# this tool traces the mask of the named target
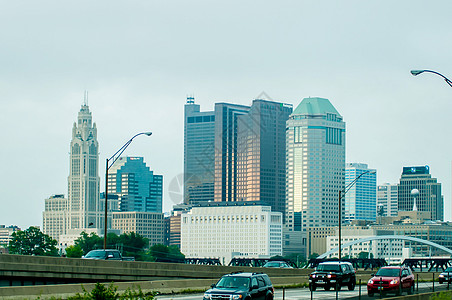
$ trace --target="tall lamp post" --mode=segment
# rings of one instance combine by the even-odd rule
[[[435,74],[443,78],[450,87],[452,87],[452,81],[448,79],[448,78],[441,74],[437,72],[430,70],[411,70],[411,74],[414,76],[416,76],[422,73],[427,72]]]
[[[342,244],[341,240],[342,236],[341,232],[342,222],[342,199],[351,188],[363,175],[371,173],[372,174],[376,172],[377,171],[372,170],[367,171],[362,173],[358,176],[351,182],[347,185],[343,191],[341,189],[339,192],[339,231],[338,235],[339,247],[339,260],[341,260],[342,249],[341,248]]]
[[[131,143],[133,139],[140,135],[144,135],[151,136],[153,132],[141,132],[143,133],[139,133],[134,136],[129,140],[116,152],[109,158],[106,159],[105,185],[105,198],[104,227],[104,249],[108,248],[107,247],[107,222],[108,200],[108,171],[125,150]]]

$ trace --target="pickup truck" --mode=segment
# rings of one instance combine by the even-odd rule
[[[120,252],[119,250],[111,249],[101,249],[97,250],[91,250],[84,256],[81,257],[85,259],[106,260],[110,260],[129,261],[133,261],[136,259],[133,257],[123,257]]]

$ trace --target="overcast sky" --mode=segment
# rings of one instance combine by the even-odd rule
[[[398,183],[403,166],[429,165],[433,176],[443,185],[446,219],[451,220],[451,135],[452,89],[439,77],[432,74],[410,75],[410,69],[429,69],[437,71],[452,79],[452,1],[348,1],[197,1],[0,1],[0,84],[1,118],[0,224],[21,226],[42,225],[43,200],[53,194],[67,194],[67,179],[69,172],[69,147],[72,125],[83,102],[84,90],[89,91],[89,106],[97,125],[100,148],[101,192],[103,188],[105,161],[136,132],[153,131],[153,136],[136,138],[124,155],[144,156],[146,162],[156,173],[164,175],[164,207],[166,212],[180,200],[178,179],[183,171],[183,107],[187,95],[194,95],[202,110],[212,110],[215,102],[229,102],[247,105],[264,91],[274,100],[297,105],[304,97],[327,97],[343,117],[346,124],[347,162],[362,162],[378,170],[378,183]]]

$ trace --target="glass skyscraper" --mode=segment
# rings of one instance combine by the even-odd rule
[[[215,173],[215,184],[214,199],[216,202],[233,201],[237,201],[237,173],[238,139],[238,117],[247,114],[249,110],[249,106],[238,105],[226,103],[215,103],[215,161],[214,165]]]
[[[328,99],[318,98],[304,98],[290,116],[286,124],[286,223],[288,232],[305,232],[307,228],[325,226],[333,226],[338,225],[339,190],[343,190],[345,181],[344,175],[345,161],[345,123],[342,117]]]
[[[214,174],[215,162],[214,158],[215,154],[215,111],[200,112],[200,105],[194,103],[194,97],[189,97],[185,105],[184,126],[184,204],[196,204],[204,202],[213,201],[214,197]]]
[[[86,102],[79,111],[77,122],[73,124],[72,135],[72,139],[70,145],[70,173],[68,179],[68,221],[67,223],[68,229],[84,229],[90,226],[100,227],[98,215],[99,207],[99,185],[100,179],[98,175],[98,166],[99,156],[96,124],[92,122],[92,115]]]
[[[163,176],[154,174],[144,161],[143,157],[120,157],[110,169],[108,175],[108,193],[112,195],[118,195],[119,206],[116,210],[127,212],[133,211],[138,212],[151,212],[162,213]]]
[[[277,211],[285,214],[285,138],[286,122],[292,112],[292,105],[258,99],[253,101],[252,105],[248,113],[244,115],[238,116],[237,151],[237,172],[236,201],[260,201],[272,207],[272,211]]]
[[[353,220],[357,220],[376,221],[376,211],[377,207],[376,204],[377,198],[376,194],[377,190],[377,181],[376,170],[372,169],[368,169],[368,165],[360,163],[347,163],[345,170],[345,186],[347,186],[353,182],[357,177],[366,172],[370,172],[363,175],[353,184],[350,187],[344,198],[343,221],[345,223],[351,222]]]
[[[444,200],[441,191],[441,183],[438,183],[436,178],[432,178],[429,167],[427,166],[414,166],[412,167],[403,167],[403,169],[398,188],[398,211],[409,211],[413,210],[414,204],[414,198],[411,192],[414,188],[418,190],[419,194],[416,198],[416,206],[418,211],[431,212],[431,220],[437,220],[444,221]]]
[[[189,204],[197,204],[214,200],[218,202],[247,201],[260,201],[271,206],[274,211],[285,212],[285,123],[293,109],[291,105],[270,101],[257,99],[249,106],[226,103],[216,103],[214,111],[200,112],[200,106],[194,103],[194,99],[189,97],[185,106],[184,171],[184,203]]]

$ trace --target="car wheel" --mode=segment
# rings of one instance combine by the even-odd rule
[[[410,286],[407,291],[408,295],[411,295],[413,293],[414,289],[414,285],[412,286]]]
[[[397,290],[396,295],[399,296],[402,294],[402,288],[400,283],[399,286]]]
[[[309,287],[310,291],[315,291],[316,289],[316,285],[314,284],[310,284]]]
[[[265,300],[273,300],[273,296],[270,294],[268,294],[265,298]]]
[[[329,291],[330,290],[330,286],[326,285],[325,285],[324,289],[326,290],[324,291]]]
[[[371,297],[375,296],[374,295],[374,293],[372,292],[368,292],[368,296]]]
[[[340,283],[336,283],[335,288],[336,291],[340,291],[341,289],[341,284]]]

